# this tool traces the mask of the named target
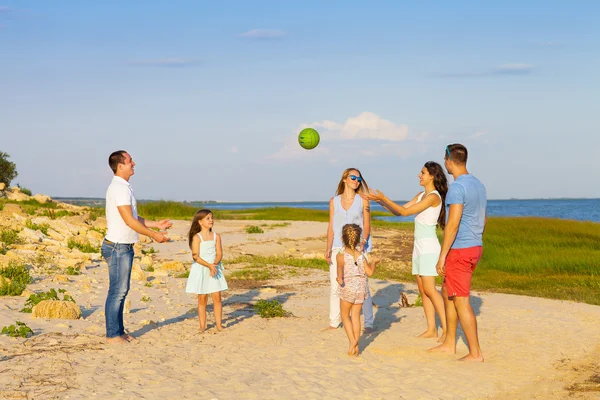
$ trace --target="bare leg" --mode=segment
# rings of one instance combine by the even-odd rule
[[[353,304],[351,308],[352,318],[351,316],[353,335],[354,333],[355,345],[352,350],[352,355],[359,356],[359,351],[358,344],[360,336],[361,330],[361,323],[360,318],[362,306],[362,302],[358,304]]]
[[[427,295],[424,288],[424,281],[426,277],[416,275],[419,292],[421,296],[422,301],[427,323],[427,330],[419,335],[417,337],[426,338],[433,338],[437,337],[437,332],[435,318],[435,311],[433,303]]]
[[[222,307],[221,292],[215,292],[211,294],[211,295],[213,302],[214,312],[216,324],[216,328],[219,332],[223,330],[222,323]]]
[[[198,297],[198,315],[200,326],[200,330],[201,332],[205,330],[206,328],[206,309],[208,298],[209,297],[205,294],[199,294]]]
[[[447,327],[445,340],[439,345],[428,350],[430,352],[444,352],[454,354],[456,353],[456,333],[458,321],[458,316],[455,307],[454,301],[448,299],[446,287],[442,285],[442,295],[445,306],[446,319]]]
[[[435,277],[431,276],[422,277],[422,282],[425,295],[430,301],[438,315],[442,326],[442,335],[438,341],[438,342],[442,342],[445,340],[446,332],[446,318],[444,301],[441,294],[437,290],[435,286]],[[435,315],[434,317],[434,325],[435,323]]]
[[[340,307],[342,323],[349,340],[349,346],[348,355],[352,355],[357,342],[355,338],[353,328],[352,321],[350,317],[350,311],[353,305],[353,304],[342,299],[340,299]],[[359,317],[360,319],[360,312]]]
[[[461,358],[460,361],[474,361],[483,362],[484,360],[479,343],[477,331],[477,322],[476,317],[470,304],[470,297],[460,297],[456,296],[454,302],[462,328],[467,339],[469,350],[469,354]]]

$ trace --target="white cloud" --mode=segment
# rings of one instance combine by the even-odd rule
[[[364,112],[354,117],[350,117],[343,123],[327,120],[318,122],[301,124],[295,132],[277,152],[266,157],[270,159],[291,160],[309,157],[324,157],[328,156],[339,158],[339,152],[347,152],[372,157],[380,155],[399,155],[398,148],[405,147],[398,144],[408,139],[408,127],[385,119],[372,112]],[[297,141],[297,134],[306,127],[312,127],[320,133],[320,144],[316,149],[308,150],[301,148]],[[335,150],[330,149],[329,145],[333,145]]]
[[[171,58],[166,58],[162,59],[137,60],[128,62],[129,65],[136,66],[166,67],[185,67],[194,65],[198,64],[198,61],[193,59]]]
[[[252,39],[269,39],[280,38],[286,36],[286,32],[281,30],[267,29],[254,29],[241,34],[239,36]]]

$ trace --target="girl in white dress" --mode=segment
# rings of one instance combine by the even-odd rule
[[[222,310],[221,291],[229,289],[223,274],[221,236],[212,231],[214,223],[212,211],[206,209],[197,211],[188,234],[189,243],[194,261],[191,268],[186,287],[186,293],[194,293],[198,295],[198,315],[201,331],[206,330],[206,309],[209,293],[213,301],[216,327],[218,331],[222,331]]]
[[[446,220],[445,199],[448,188],[447,178],[441,166],[437,163],[429,161],[423,167],[418,177],[420,184],[425,190],[419,193],[409,202],[401,206],[393,202],[378,190],[362,196],[367,199],[376,201],[395,215],[407,216],[416,214],[415,218],[414,245],[412,263],[412,272],[416,277],[427,322],[427,330],[418,336],[428,338],[437,337],[435,315],[436,311],[442,326],[442,335],[438,341],[443,341],[446,333],[446,322],[443,298],[436,288],[435,276],[438,276],[436,266],[441,249],[436,233],[436,226],[444,229]]]

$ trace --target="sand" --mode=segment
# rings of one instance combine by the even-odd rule
[[[357,358],[346,356],[347,340],[343,329],[323,331],[328,324],[329,281],[327,272],[316,270],[300,270],[265,283],[261,288],[230,289],[224,296],[224,331],[216,332],[209,299],[209,330],[200,335],[195,311],[196,297],[185,293],[186,280],[158,272],[149,274],[152,287],[146,287],[143,282],[131,282],[131,313],[125,315],[125,327],[139,340],[125,345],[104,344],[104,304],[108,283],[106,263],[99,261],[87,266],[82,276],[68,276],[69,283],[54,283],[51,276],[37,278],[30,290],[67,289],[82,308],[83,320],[42,320],[19,312],[26,299],[22,297],[0,297],[0,327],[22,320],[35,331],[35,336],[25,339],[0,336],[0,398],[129,399],[149,398],[180,399],[298,399],[537,399],[598,398],[599,392],[569,390],[599,387],[586,381],[598,373],[600,307],[577,303],[495,293],[473,292],[472,302],[478,317],[480,340],[486,362],[482,364],[460,363],[457,358],[467,353],[463,335],[459,340],[456,355],[427,354],[426,349],[435,345],[435,340],[415,338],[426,327],[423,312],[420,307],[400,308],[400,292],[406,293],[411,303],[416,299],[416,284],[371,279],[369,284],[375,305],[375,333],[362,336],[360,343],[361,355]],[[291,222],[288,226],[270,227],[274,222],[252,222],[218,221],[215,228],[222,235],[226,260],[241,254],[269,255],[287,253],[296,257],[320,255],[323,249],[326,224],[311,222]],[[181,240],[163,244],[144,245],[160,250],[154,260],[178,260],[190,265],[185,233],[189,223],[177,221],[171,233]],[[285,318],[264,319],[254,313],[252,305],[259,299],[278,299],[293,316]],[[266,224],[264,235],[247,235],[244,229],[247,224]],[[393,234],[376,232],[382,242]],[[226,263],[226,273],[243,266],[229,267]],[[144,295],[152,301],[140,301]]]

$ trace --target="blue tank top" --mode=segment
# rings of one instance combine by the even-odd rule
[[[364,230],[363,211],[363,200],[360,195],[356,194],[353,202],[349,209],[345,210],[342,206],[341,201],[341,195],[338,195],[333,198],[333,232],[334,232],[332,248],[341,248],[344,246],[342,240],[342,229],[345,224],[357,224]],[[372,249],[372,245],[369,237],[365,246],[365,252],[370,252]]]

